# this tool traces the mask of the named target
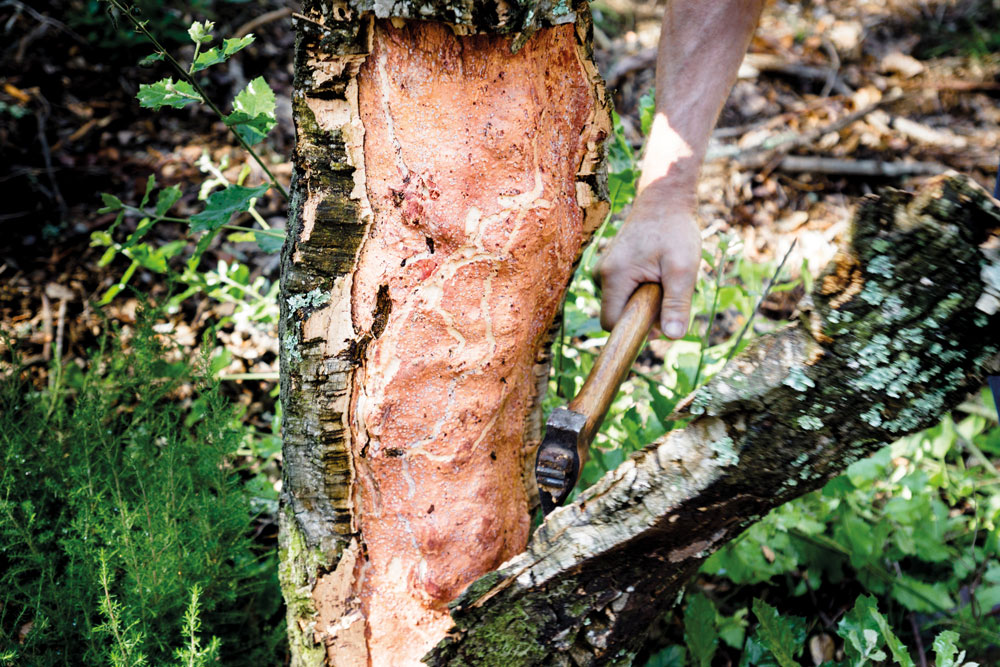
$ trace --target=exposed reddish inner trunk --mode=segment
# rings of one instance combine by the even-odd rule
[[[517,55],[510,54],[509,39],[493,36],[457,36],[445,25],[410,22],[398,29],[385,22],[376,26],[372,51],[358,76],[359,108],[364,127],[366,188],[374,216],[355,274],[352,315],[356,329],[373,332],[352,401],[356,517],[366,551],[356,570],[372,665],[417,662],[450,625],[445,605],[473,580],[524,549],[528,534],[527,501],[522,483],[525,421],[535,390],[532,370],[538,344],[551,324],[583,239],[583,213],[577,199],[576,176],[593,135],[594,84],[580,63],[573,24],[539,31]]]

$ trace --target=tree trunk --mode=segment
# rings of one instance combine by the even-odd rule
[[[528,543],[528,510],[533,505],[530,463],[540,435],[539,405],[548,372],[547,349],[553,322],[579,252],[605,211],[597,169],[609,123],[603,91],[589,57],[587,13],[556,5],[334,5],[306,2],[296,52],[296,175],[282,275],[282,393],[285,447],[280,574],[286,597],[293,664],[407,665],[425,658],[432,664],[626,664],[642,644],[644,627],[671,604],[702,559],[770,509],[820,485],[851,462],[890,441],[931,424],[981,381],[982,368],[997,364],[997,341],[986,334],[1000,323],[1000,261],[995,237],[983,245],[1000,218],[986,193],[959,177],[934,181],[916,198],[897,192],[864,201],[856,217],[853,239],[820,279],[797,324],[761,339],[688,401],[682,413],[693,421],[613,471],[573,505],[554,512]]]
[[[282,389],[285,479],[283,492],[281,569],[295,664],[414,665],[452,626],[446,605],[473,581],[524,550],[529,535],[529,509],[535,504],[531,462],[540,437],[540,402],[548,377],[548,344],[557,312],[581,249],[607,211],[597,173],[610,123],[604,91],[589,54],[589,14],[562,5],[549,8],[479,3],[367,6],[307,2],[297,28],[295,114],[298,136],[289,233],[282,260]]]

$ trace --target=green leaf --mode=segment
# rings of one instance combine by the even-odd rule
[[[115,212],[124,209],[124,203],[119,198],[107,193],[100,193],[100,196],[105,205],[96,212],[103,213]]]
[[[185,81],[176,81],[170,78],[165,78],[153,84],[140,84],[139,91],[137,97],[142,107],[157,110],[165,106],[179,109],[197,101],[201,101],[200,97],[191,85]]]
[[[192,231],[205,231],[214,230],[229,222],[233,214],[249,210],[251,200],[261,196],[268,188],[267,183],[253,188],[235,185],[231,185],[225,189],[212,193],[208,198],[206,208],[201,212],[190,217]]]
[[[737,611],[731,616],[723,616],[718,619],[718,627],[719,637],[731,648],[738,649],[744,645],[747,622],[748,609],[742,608]]]
[[[195,60],[192,66],[192,73],[201,71],[213,65],[224,62],[232,55],[254,42],[254,35],[250,34],[240,38],[225,39],[221,47],[214,47],[200,54]]]
[[[213,38],[212,33],[214,26],[214,22],[210,21],[193,22],[188,30],[188,34],[193,42],[201,44],[211,42]]]
[[[687,663],[685,648],[677,645],[673,645],[665,648],[650,657],[649,661],[646,663],[646,667],[686,667]]]
[[[696,594],[690,597],[684,612],[685,641],[691,653],[692,664],[701,667],[710,667],[718,646],[718,637],[716,629],[716,611],[714,606],[708,598],[701,594]]]
[[[948,591],[948,586],[946,582],[927,583],[907,575],[901,575],[897,580],[893,582],[892,595],[898,602],[911,611],[930,613],[940,612],[953,608],[955,604]]]
[[[284,242],[283,235],[279,236],[275,233],[265,233],[260,230],[254,230],[256,242],[260,250],[266,253],[271,254],[280,251]]]
[[[882,641],[877,621],[871,612],[876,608],[875,598],[871,596],[861,596],[857,600],[852,610],[845,615],[838,625],[837,634],[844,639],[844,649],[850,665],[858,667],[869,664],[873,661],[881,661],[886,659],[886,653],[880,649]]]
[[[149,201],[151,195],[155,188],[156,184],[155,175],[151,173],[147,179],[144,193],[139,205],[139,209],[145,208]]]
[[[150,67],[157,62],[163,61],[165,56],[162,52],[155,52],[144,57],[137,62],[140,67]]]
[[[157,198],[157,203],[155,208],[156,216],[161,217],[166,214],[169,209],[181,198],[182,192],[178,186],[171,186],[160,191]]]
[[[234,112],[225,118],[226,124],[234,129],[239,136],[250,145],[260,142],[276,124],[275,111],[275,95],[262,77],[258,77],[253,80],[234,98],[233,106]]]
[[[639,100],[639,110],[641,131],[644,136],[648,136],[650,131],[655,113],[655,89],[651,87]]]
[[[759,622],[758,633],[761,641],[771,652],[781,667],[800,667],[794,657],[800,647],[796,643],[793,629],[789,620],[781,616],[776,609],[759,599],[755,598],[752,605],[753,611]]]
[[[906,648],[892,630],[886,618],[878,611],[876,602],[874,597],[869,596],[864,598],[859,598],[859,602],[866,608],[871,619],[875,621],[878,629],[886,643],[896,663],[904,667],[916,667]]]
[[[964,652],[956,658],[958,651],[956,643],[961,636],[956,632],[947,630],[941,632],[934,640],[932,645],[936,658],[936,667],[959,667],[964,659]]]

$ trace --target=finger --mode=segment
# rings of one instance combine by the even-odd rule
[[[674,264],[665,259],[661,263],[661,270],[663,293],[660,316],[660,326],[665,335],[669,338],[675,339],[682,338],[686,333],[690,319],[690,308],[697,277],[697,265],[691,266],[684,264]]]
[[[600,320],[602,328],[607,331],[611,330],[620,318],[629,297],[638,286],[636,281],[608,275],[608,279],[604,283],[604,288],[601,294],[601,313]]]

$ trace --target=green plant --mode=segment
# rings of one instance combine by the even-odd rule
[[[55,665],[92,664],[205,664],[217,650],[225,664],[272,665],[283,631],[273,552],[260,556],[248,537],[252,519],[250,501],[232,457],[244,439],[233,410],[211,377],[208,358],[192,363],[182,350],[152,330],[155,313],[144,313],[133,330],[120,329],[104,336],[88,365],[66,363],[45,390],[36,390],[22,375],[15,358],[6,360],[0,386],[0,654],[8,664]]]
[[[139,206],[128,205],[114,195],[102,193],[104,205],[98,212],[118,214],[109,228],[92,233],[92,245],[107,248],[99,264],[105,267],[120,254],[131,261],[119,281],[105,292],[100,303],[109,303],[127,284],[139,268],[166,275],[186,286],[173,300],[171,307],[199,292],[217,300],[235,302],[244,312],[240,315],[273,327],[277,322],[276,285],[262,279],[250,284],[248,271],[239,265],[220,263],[216,268],[202,268],[201,259],[220,231],[230,230],[229,241],[255,241],[262,251],[272,253],[280,249],[285,233],[271,229],[254,205],[271,187],[287,199],[287,193],[254,148],[276,125],[274,93],[261,76],[253,80],[232,99],[232,112],[225,115],[199,82],[199,72],[224,62],[254,41],[253,34],[225,40],[214,47],[213,22],[193,22],[186,32],[195,47],[190,61],[185,67],[161,44],[145,22],[136,16],[134,7],[118,0],[108,0],[112,8],[156,48],[145,60],[148,64],[165,61],[173,67],[179,78],[164,78],[154,83],[141,85],[137,97],[141,106],[155,110],[165,107],[182,108],[195,103],[207,105],[229,128],[238,142],[268,175],[269,183],[251,187],[244,184],[250,172],[246,164],[233,183],[223,173],[228,163],[215,164],[204,154],[197,164],[206,176],[199,189],[199,199],[207,201],[203,210],[187,218],[168,215],[184,194],[177,185],[156,190],[155,178],[151,175]],[[160,223],[177,223],[188,227],[189,240],[179,239],[156,246],[147,239],[149,232]],[[233,216],[244,214],[253,219],[260,228],[254,229],[230,224]],[[137,225],[119,241],[116,232],[127,217],[139,219]]]

